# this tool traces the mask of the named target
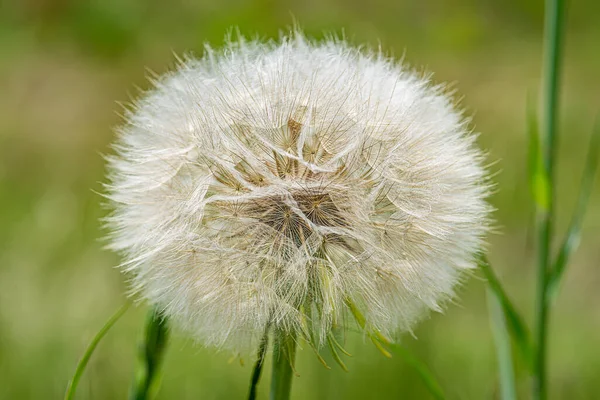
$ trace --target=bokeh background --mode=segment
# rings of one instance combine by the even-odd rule
[[[342,33],[353,43],[377,46],[417,67],[435,72],[435,81],[453,81],[494,166],[498,190],[493,199],[499,233],[490,237],[490,259],[519,308],[531,322],[533,306],[533,262],[532,217],[527,181],[526,96],[537,97],[540,79],[543,11],[542,0],[430,0],[414,1],[394,0],[216,0],[0,0],[0,399],[58,399],[91,337],[124,300],[125,281],[115,267],[119,258],[102,249],[100,218],[106,214],[100,193],[105,170],[101,154],[106,153],[120,119],[118,102],[127,102],[148,85],[146,68],[159,73],[173,68],[176,54],[191,52],[201,56],[205,42],[218,47],[232,25],[245,34],[272,39],[296,21],[312,36],[321,37],[327,32]],[[551,317],[550,356],[551,399],[600,399],[600,185],[598,181],[584,226],[584,236]],[[431,367],[451,399],[492,399],[498,397],[497,372],[483,279],[470,279],[444,315],[434,314],[402,342]],[[572,0],[569,9],[561,111],[558,228],[563,233],[574,205],[588,137],[600,105],[600,4],[594,0]],[[359,336],[350,338],[346,348],[354,355],[347,362],[350,372],[324,369],[308,348],[300,351],[293,391],[294,399],[429,399],[419,379],[399,355],[387,360]],[[252,365],[231,361],[231,354],[203,348],[175,333],[168,350],[159,399],[245,399]],[[126,399],[146,308],[142,305],[130,310],[101,343],[93,357],[78,391],[78,399]],[[526,398],[530,382],[521,364],[519,392]],[[266,399],[269,368],[259,392]]]

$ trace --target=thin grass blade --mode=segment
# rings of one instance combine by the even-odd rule
[[[557,131],[558,111],[563,44],[566,21],[566,0],[545,0],[544,42],[544,59],[542,73],[543,103],[542,110],[543,132],[540,136],[542,144],[544,167],[547,183],[547,204],[543,207],[537,207],[538,254],[536,299],[535,308],[535,346],[536,350],[533,365],[533,373],[532,397],[536,400],[544,400],[548,397],[547,376],[547,343],[550,307],[548,293],[548,280],[551,267],[551,247],[554,229],[554,205],[556,155],[558,151],[558,136]]]
[[[576,208],[573,215],[565,238],[561,246],[556,260],[551,271],[548,284],[548,294],[551,299],[555,298],[557,294],[560,282],[563,276],[570,257],[578,246],[584,217],[592,190],[595,176],[599,161],[600,145],[600,117],[598,117],[590,139],[582,180],[580,187]]]
[[[490,315],[490,322],[495,344],[499,370],[500,392],[500,400],[516,400],[515,377],[512,356],[512,349],[510,335],[507,328],[505,312],[497,296],[488,287],[487,292],[488,307]]]
[[[527,366],[531,368],[532,362],[532,349],[530,333],[521,316],[513,305],[499,280],[495,274],[485,255],[481,255],[479,262],[479,266],[487,280],[488,287],[497,298],[503,310],[506,320],[508,330]]]
[[[92,355],[99,343],[112,327],[125,313],[128,309],[131,303],[127,302],[122,306],[109,318],[101,329],[96,334],[88,346],[84,354],[77,365],[75,372],[72,378],[69,382],[67,388],[64,398],[66,400],[73,400],[79,381]]]

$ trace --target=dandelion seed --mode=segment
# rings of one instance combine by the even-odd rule
[[[203,59],[188,59],[175,71],[159,79],[153,88],[128,112],[115,147],[116,155],[109,158],[110,182],[106,187],[115,211],[108,219],[111,247],[124,255],[123,270],[130,274],[134,291],[162,310],[164,314],[202,343],[247,352],[257,349],[267,327],[307,340],[314,348],[333,343],[332,330],[358,327],[374,340],[382,341],[410,329],[431,310],[440,310],[465,271],[475,266],[474,255],[480,248],[489,224],[488,188],[482,156],[465,121],[443,89],[382,55],[358,50],[336,39],[315,43],[296,33],[277,42],[237,41],[220,53],[208,48]]]

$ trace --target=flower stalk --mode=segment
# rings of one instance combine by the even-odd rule
[[[140,343],[139,352],[134,384],[130,393],[130,400],[144,400],[151,399],[158,388],[158,377],[161,365],[164,358],[164,352],[168,339],[168,334],[167,321],[155,307],[149,313],[142,342]]]
[[[267,353],[269,333],[269,327],[267,326],[265,333],[261,342],[259,348],[257,356],[257,360],[253,369],[249,393],[248,400],[255,400],[257,395],[257,387],[261,376],[266,354]]]
[[[294,366],[296,350],[296,337],[288,333],[278,332],[275,337],[273,351],[273,361],[270,400],[289,400],[291,391],[292,381],[294,373]]]

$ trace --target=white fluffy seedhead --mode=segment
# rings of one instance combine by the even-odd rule
[[[176,72],[165,75],[127,115],[109,164],[108,195],[115,208],[109,220],[111,247],[124,255],[123,269],[132,277],[134,291],[159,307],[163,313],[205,344],[246,351],[255,349],[267,329],[301,336],[316,347],[326,342],[333,329],[356,327],[379,338],[411,329],[418,320],[450,297],[464,270],[471,268],[489,225],[486,176],[481,154],[460,113],[442,89],[380,54],[365,53],[339,41],[311,42],[298,33],[277,42],[236,42],[219,52],[208,49],[203,59],[185,61]]]

